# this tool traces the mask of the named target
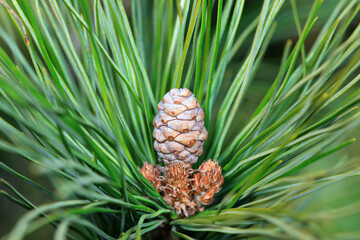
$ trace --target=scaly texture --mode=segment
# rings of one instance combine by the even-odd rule
[[[175,161],[177,160],[192,164],[197,162],[198,158],[203,153],[203,145],[208,136],[208,133],[204,126],[204,121],[205,115],[204,111],[200,108],[199,103],[195,98],[194,94],[188,89],[184,88],[185,89],[172,89],[166,94],[158,105],[158,112],[153,121],[154,128],[153,135],[155,140],[154,145],[155,150],[158,152],[158,156],[167,164],[171,161]]]
[[[204,209],[204,205],[210,204],[213,200],[214,194],[218,192],[224,180],[221,167],[218,164],[216,160],[214,161],[208,160],[202,164],[198,170],[193,170],[190,164],[185,163],[181,161],[171,161],[166,166],[162,172],[164,176],[159,176],[159,171],[148,163],[146,163],[140,170],[145,177],[156,189],[160,193],[167,204],[171,206],[179,217],[190,216]]]
[[[159,112],[155,117],[153,121],[154,128],[153,137],[155,138],[154,147],[160,157],[165,163],[165,167],[164,176],[160,176],[161,183],[157,184],[154,177],[153,167],[147,163],[142,167],[141,172],[161,194],[166,202],[175,210],[178,216],[189,216],[193,215],[197,212],[203,210],[203,206],[212,202],[214,194],[218,192],[223,182],[223,178],[221,174],[221,168],[217,163],[210,160],[202,164],[196,175],[190,164],[196,163],[203,150],[203,145],[208,136],[208,133],[204,126],[205,113],[200,107],[193,93],[188,89],[171,89],[163,98],[158,105]]]
[[[140,170],[141,174],[148,180],[157,191],[159,191],[160,187],[162,184],[162,182],[160,178],[159,170],[151,165],[150,163],[146,162],[145,162],[143,167]]]
[[[165,176],[162,178],[163,182],[163,186],[160,187],[164,199],[176,212],[177,216],[184,216],[188,217],[194,214],[198,211],[198,204],[194,201],[193,194],[193,188],[191,178],[193,171],[190,164],[185,163],[180,161],[174,161],[167,164],[166,169]]]
[[[195,193],[197,200],[200,204],[205,205],[210,204],[213,200],[214,194],[218,192],[220,188],[224,181],[222,174],[222,168],[219,166],[217,160],[213,161],[210,159],[203,163],[199,168],[199,172],[195,175],[194,180],[194,187]]]

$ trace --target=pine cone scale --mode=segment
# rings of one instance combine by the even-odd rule
[[[197,119],[197,117],[200,113],[201,112],[197,109],[193,109],[191,110],[187,110],[183,112],[176,116],[177,119],[180,120],[194,120],[201,121]]]

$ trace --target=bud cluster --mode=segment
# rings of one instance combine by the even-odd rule
[[[176,211],[177,215],[187,217],[193,215],[199,211],[203,211],[203,206],[209,204],[213,201],[214,194],[218,192],[224,180],[221,172],[223,171],[216,161],[208,160],[202,164],[198,170],[192,169],[191,165],[180,161],[173,161],[166,165],[161,176],[159,170],[148,163],[145,164],[140,170],[143,175],[154,187],[162,196],[166,202],[168,204]]]

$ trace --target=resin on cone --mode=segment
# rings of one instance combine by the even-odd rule
[[[158,156],[167,164],[171,161],[182,161],[186,163],[192,164],[197,162],[199,156],[202,154],[204,141],[207,139],[208,133],[204,125],[204,121],[205,115],[204,111],[200,108],[199,103],[189,89],[183,88],[185,89],[171,89],[163,98],[158,105],[158,112],[153,121],[154,128],[153,135],[155,140],[154,145],[155,150],[158,152]]]

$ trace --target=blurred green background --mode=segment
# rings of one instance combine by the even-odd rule
[[[309,213],[321,211],[327,211],[331,215],[332,209],[350,205],[349,217],[345,213],[343,217],[334,219],[328,216],[319,216],[327,219],[324,226],[325,232],[334,233],[341,231],[359,231],[360,240],[360,207],[352,208],[351,203],[360,199],[360,177],[353,177],[327,187],[315,194],[308,195],[298,199],[291,205],[289,210]],[[262,98],[276,76],[285,43],[288,39],[297,40],[297,33],[291,10],[290,1],[286,2],[277,18],[277,27],[263,61],[248,91],[236,124],[242,125],[247,122],[255,108]],[[310,173],[315,170],[332,168],[345,157],[354,161],[360,161],[360,143],[356,142],[336,153],[319,161],[315,164],[309,166],[304,170]],[[0,151],[1,160],[31,179],[41,183],[51,189],[51,185],[46,176],[42,176],[36,168],[20,157]],[[0,195],[0,237],[7,233],[12,227],[20,216],[27,211]],[[14,176],[0,168],[0,178],[4,178],[34,203],[46,203],[49,199],[42,199],[43,194],[39,194],[38,190],[29,184],[18,179]],[[307,48],[311,47],[312,41],[317,35],[322,24],[333,10],[337,0],[325,0],[319,12],[319,20],[310,34],[305,44]],[[262,1],[258,0],[246,1],[243,17],[240,24],[240,29],[244,29],[260,13]],[[233,78],[242,62],[251,42],[247,42],[239,51],[230,64],[225,75],[225,80],[228,85]],[[13,31],[14,37],[20,39],[4,8],[0,7],[0,26],[8,31]],[[307,0],[296,0],[299,16],[303,24],[313,1]],[[42,237],[48,237],[52,232],[52,227],[47,227],[42,231],[32,235],[27,239],[38,239]],[[348,133],[348,138],[355,138],[360,139],[360,126]],[[7,49],[4,39],[0,38],[0,47]],[[355,22],[360,22],[360,18],[358,15]],[[23,45],[22,41],[18,41],[16,44]],[[130,8],[129,0],[125,6]],[[1,117],[7,117],[0,112]]]

